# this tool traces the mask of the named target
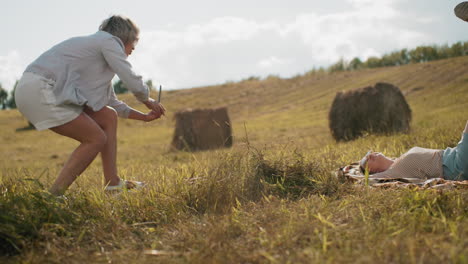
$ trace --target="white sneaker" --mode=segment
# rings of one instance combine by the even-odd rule
[[[144,187],[145,185],[145,183],[137,181],[125,180],[120,180],[119,184],[118,185],[110,186],[106,186],[104,190],[107,191],[118,191],[136,189],[140,189]]]

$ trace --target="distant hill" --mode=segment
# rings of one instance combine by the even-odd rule
[[[101,160],[97,158],[71,187],[64,197],[55,198],[43,190],[52,184],[70,153],[80,143],[50,131],[16,130],[28,124],[17,110],[0,111],[0,258],[0,262],[65,262],[132,262],[232,263],[285,262],[300,263],[398,263],[403,262],[439,263],[466,262],[468,227],[467,209],[468,193],[464,190],[375,189],[338,183],[334,173],[338,168],[360,159],[370,148],[395,158],[414,146],[438,149],[456,145],[468,117],[468,56],[420,64],[345,72],[309,74],[289,79],[271,77],[264,80],[251,79],[242,82],[166,92],[161,96],[168,111],[167,118],[148,123],[121,119],[118,126],[118,173],[121,178],[142,181],[148,185],[139,191],[108,194],[103,193]],[[409,133],[389,136],[366,136],[350,142],[335,142],[329,134],[327,115],[336,92],[375,84],[377,82],[388,82],[398,86],[405,93],[413,114],[412,126]],[[234,134],[233,148],[212,151],[188,152],[169,150],[174,130],[174,113],[185,108],[210,108],[228,106]],[[139,109],[145,109],[129,94],[118,96]]]
[[[227,106],[232,124],[235,146],[248,136],[249,142],[259,146],[269,144],[294,142],[312,148],[334,142],[328,127],[328,112],[336,92],[373,85],[378,82],[387,82],[398,86],[405,95],[413,113],[412,128],[419,128],[439,126],[453,126],[455,120],[457,125],[463,125],[468,117],[468,56],[460,57],[424,63],[343,72],[306,74],[287,79],[271,76],[263,80],[252,78],[243,81],[190,89],[170,91],[163,91],[162,101],[168,111],[167,117],[150,124],[121,119],[119,127],[120,138],[131,140],[135,136],[133,128],[138,128],[138,144],[145,145],[144,140],[152,140],[156,151],[165,149],[169,146],[174,129],[173,115],[178,111],[188,108],[213,108]],[[21,117],[17,110],[0,111],[0,129],[9,129],[13,130],[27,126],[27,121]],[[130,94],[120,94],[119,98],[136,108],[146,112],[145,107]],[[157,92],[152,91],[153,98],[157,98]],[[4,134],[4,137],[12,137],[17,135],[13,135]],[[30,140],[34,141],[35,134],[33,133]],[[136,146],[136,141],[132,141],[132,147]]]
[[[243,127],[245,122],[249,135],[255,140],[263,141],[280,140],[280,136],[286,138],[309,137],[318,137],[318,140],[331,140],[328,130],[328,122],[327,117],[330,105],[337,91],[359,88],[381,82],[389,82],[399,87],[405,95],[413,111],[414,122],[418,122],[420,119],[438,109],[449,112],[461,102],[466,106],[468,102],[468,56],[423,63],[343,72],[307,74],[288,79],[272,77],[263,80],[253,79],[239,82],[166,92],[163,96],[163,102],[169,111],[168,117],[177,111],[187,108],[211,108],[227,106],[234,125],[234,135],[242,136],[245,132]],[[137,105],[132,95],[128,94],[120,97],[133,105]],[[152,97],[157,97],[154,91]],[[171,123],[170,118],[166,123]]]

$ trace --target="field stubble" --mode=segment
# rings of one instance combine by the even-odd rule
[[[376,190],[339,183],[330,173],[339,167],[356,160],[369,149],[381,151],[390,156],[398,156],[413,146],[440,148],[456,145],[468,116],[468,56],[444,61],[398,67],[329,74],[304,75],[287,80],[272,78],[180,91],[171,91],[164,95],[166,107],[172,112],[188,107],[197,108],[195,102],[209,107],[228,106],[233,124],[235,144],[232,149],[192,153],[170,151],[169,146],[174,124],[171,115],[155,123],[146,124],[123,120],[119,123],[119,173],[124,178],[146,181],[149,185],[141,191],[110,195],[102,193],[102,173],[99,160],[95,161],[70,189],[66,198],[57,199],[45,192],[76,143],[48,132],[14,131],[27,124],[17,111],[0,111],[0,139],[4,150],[0,156],[0,262],[80,262],[242,263],[308,263],[312,262],[353,263],[389,262],[404,263],[466,263],[468,250],[468,195],[466,191]],[[336,91],[372,85],[379,81],[385,81],[395,84],[408,94],[407,99],[413,111],[412,129],[409,134],[387,135],[369,135],[348,143],[333,143],[327,127],[327,112]],[[130,104],[135,105],[133,97],[123,96]]]

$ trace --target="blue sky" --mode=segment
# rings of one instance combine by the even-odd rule
[[[132,1],[112,0],[92,1],[88,0],[74,1],[45,0],[39,1],[15,0],[3,2],[0,14],[3,38],[0,42],[0,85],[9,90],[28,64],[53,45],[70,37],[93,34],[103,19],[113,14],[126,15],[135,21],[141,29],[140,41],[136,49],[129,59],[137,72],[168,89],[179,89],[241,80],[250,76],[264,77],[271,74],[287,77],[306,72],[314,67],[327,66],[342,58],[350,60],[355,57],[364,59],[404,48],[410,48],[426,44],[451,44],[458,41],[467,41],[468,24],[453,16],[453,8],[461,1],[449,0],[342,0],[322,1],[300,0],[281,1],[277,0],[237,1],[210,0],[188,1]]]

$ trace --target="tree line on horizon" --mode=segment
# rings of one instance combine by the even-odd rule
[[[404,65],[418,63],[423,63],[438,60],[463,56],[468,55],[468,42],[463,42],[459,41],[450,46],[448,45],[431,45],[419,46],[410,50],[404,49],[385,54],[381,57],[373,56],[364,61],[357,57],[356,57],[349,61],[342,59],[328,67],[327,71],[329,72],[350,71],[364,69]],[[313,69],[312,72],[317,70]]]
[[[305,75],[321,72],[331,72],[350,71],[373,68],[407,65],[407,64],[422,63],[438,60],[464,56],[468,55],[468,42],[463,42],[459,41],[450,46],[448,45],[429,45],[419,46],[410,50],[404,49],[385,54],[381,57],[373,56],[364,61],[357,57],[356,57],[349,61],[342,59],[328,67],[327,69],[321,68],[318,69],[314,68]],[[0,85],[0,110],[17,108],[14,98],[15,91],[18,81],[16,81],[14,86],[10,93]],[[114,91],[118,94],[127,93],[128,90],[120,79],[113,83]],[[147,80],[146,83],[151,90],[153,87],[152,80]]]
[[[13,88],[10,93],[10,97],[6,89],[3,88],[1,84],[0,85],[0,110],[11,109],[17,108],[16,107],[16,103],[14,99],[14,94],[18,81],[16,81]]]

